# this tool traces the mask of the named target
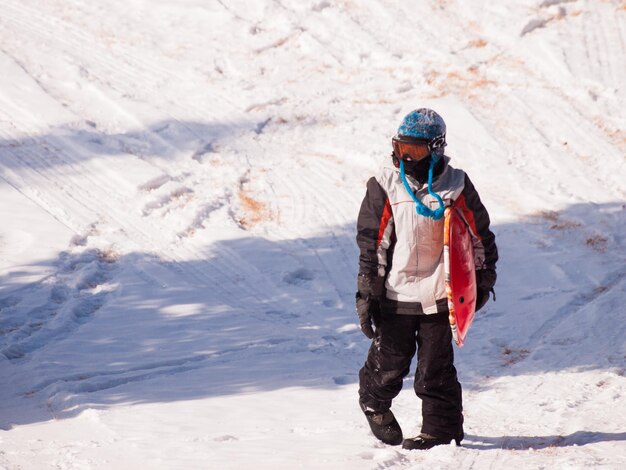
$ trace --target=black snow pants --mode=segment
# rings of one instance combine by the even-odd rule
[[[452,336],[447,314],[418,315],[382,314],[378,331],[378,335],[372,343],[364,366],[359,372],[360,386],[359,391],[360,399],[368,408],[381,412],[387,411],[391,406],[392,401],[400,392],[404,379],[409,373],[411,361],[417,349],[418,362],[414,383],[415,392],[422,402],[422,425],[421,432],[440,438],[463,439],[462,391],[453,362]]]

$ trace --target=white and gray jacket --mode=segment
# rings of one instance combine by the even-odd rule
[[[379,284],[374,280],[384,275],[384,292],[380,292],[382,310],[403,314],[430,314],[447,312],[443,256],[444,221],[422,216],[416,213],[414,202],[404,186],[397,168],[391,165],[383,168],[376,177],[372,177],[367,184],[367,191],[360,210],[357,222],[357,243],[360,249],[359,274],[371,277],[373,284]],[[494,271],[498,256],[494,235],[489,228],[490,223],[489,216],[473,185],[464,171],[449,166],[449,158],[444,156],[444,160],[433,180],[432,190],[443,199],[446,206],[455,205],[462,210],[475,236],[474,243],[476,270],[489,269]],[[416,196],[423,204],[432,209],[437,209],[439,205],[436,199],[428,193],[427,186],[407,174],[407,179]]]

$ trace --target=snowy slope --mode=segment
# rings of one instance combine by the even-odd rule
[[[107,2],[0,0],[0,293],[0,468],[204,468],[227,469],[264,468],[626,468],[626,327],[623,323],[626,282],[626,4],[620,0],[519,0],[512,2],[434,0],[407,2],[388,0],[132,0]],[[390,139],[404,114],[419,106],[432,106],[446,118],[451,161],[469,173],[491,215],[500,253],[497,299],[478,314],[465,348],[455,350],[465,403],[466,437],[462,447],[446,446],[416,454],[375,441],[357,405],[358,373],[370,344],[357,328],[353,304],[357,258],[354,223],[367,180],[390,153]],[[393,408],[407,436],[420,430],[420,412],[409,377]]]

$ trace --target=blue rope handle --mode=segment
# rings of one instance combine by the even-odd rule
[[[439,204],[439,208],[433,211],[433,210],[425,206],[415,195],[408,183],[405,172],[404,162],[401,158],[400,162],[400,176],[405,188],[413,200],[416,204],[416,210],[417,214],[427,217],[433,218],[435,220],[440,220],[444,215],[445,208],[444,207],[444,203],[441,197],[432,191],[432,184],[434,167],[438,159],[434,153],[431,154],[431,161],[429,166],[428,179],[428,187],[427,185],[428,192],[431,196],[435,197]]]

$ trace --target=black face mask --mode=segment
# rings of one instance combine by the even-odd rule
[[[428,173],[432,157],[427,157],[417,161],[412,160],[410,161],[405,160],[404,163],[405,173],[415,178],[422,183],[427,181],[428,177]]]

